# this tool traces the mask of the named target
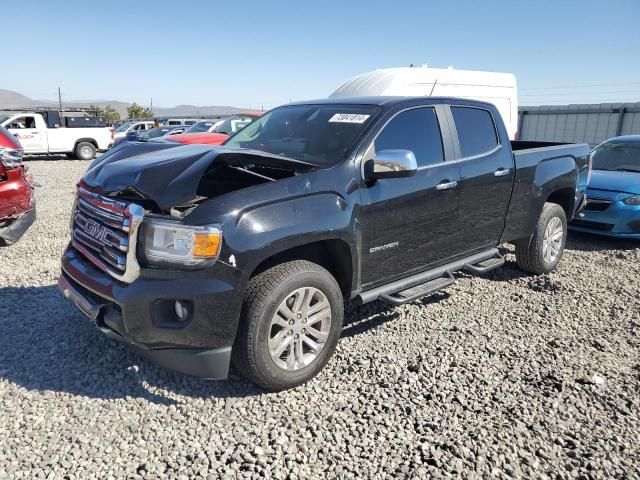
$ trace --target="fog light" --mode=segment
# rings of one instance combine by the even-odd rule
[[[179,321],[185,321],[188,319],[189,311],[188,313],[188,308],[181,302],[177,300],[174,303],[174,312],[176,316]]]

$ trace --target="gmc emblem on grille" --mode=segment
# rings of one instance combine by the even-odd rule
[[[107,244],[107,240],[108,230],[105,226],[98,223],[90,219],[88,219],[80,225],[83,231],[95,239],[102,243]]]

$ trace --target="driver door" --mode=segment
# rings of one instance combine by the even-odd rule
[[[445,143],[443,137],[449,141],[446,116],[439,107],[414,107],[402,111],[393,116],[377,135],[363,158],[363,162],[374,157],[376,151],[395,149],[410,150],[415,154],[418,167],[416,174],[410,177],[379,179],[362,189],[362,286],[366,289],[419,272],[454,255],[459,234],[459,217],[458,213],[460,172],[457,164],[445,161]]]

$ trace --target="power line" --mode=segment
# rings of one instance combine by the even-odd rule
[[[615,90],[611,91],[589,92],[576,92],[546,93],[524,94],[520,95],[521,97],[544,96],[555,96],[578,95],[594,95],[627,93],[635,93],[640,95],[640,89],[634,90]]]
[[[589,104],[614,103],[640,103],[640,101],[636,100],[628,99],[600,99],[597,101],[593,101],[586,103]],[[584,101],[577,102],[573,102],[565,100],[551,100],[547,102],[541,101],[535,101],[537,105],[565,105],[578,103],[585,104]],[[583,113],[579,111],[581,110],[576,110],[575,113]],[[526,106],[534,106],[532,105],[523,105]]]
[[[564,86],[542,87],[522,88],[518,89],[521,91],[540,90],[566,89],[573,88],[585,88],[602,87],[619,86],[640,85],[640,82],[631,82],[629,83],[620,83],[600,84],[584,85]]]

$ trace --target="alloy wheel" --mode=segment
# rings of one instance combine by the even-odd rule
[[[543,255],[544,261],[548,264],[553,263],[558,257],[562,244],[564,233],[562,221],[559,217],[553,217],[548,223],[544,233],[543,242]]]
[[[325,294],[317,288],[309,287],[303,287],[291,292],[279,305],[270,323],[268,338],[268,347],[271,358],[279,368],[289,371],[295,371],[310,365],[318,356],[324,347],[329,335],[331,327],[331,306]]]

